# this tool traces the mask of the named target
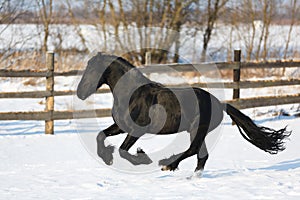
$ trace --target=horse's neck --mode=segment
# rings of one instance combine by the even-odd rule
[[[126,71],[124,70],[119,69],[121,70],[115,70],[111,71],[109,75],[107,77],[107,83],[110,88],[111,91],[113,92],[118,83],[121,79],[126,73]]]
[[[118,97],[120,93],[125,94],[130,94],[139,87],[146,84],[151,82],[149,79],[144,76],[135,68],[131,68],[120,66],[112,66],[110,73],[107,78],[107,83],[110,88],[111,92]],[[119,65],[117,62],[115,65]]]

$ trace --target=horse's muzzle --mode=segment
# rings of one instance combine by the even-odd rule
[[[81,94],[83,93],[78,90],[77,91],[77,97],[82,100],[85,100],[88,96],[89,95]]]

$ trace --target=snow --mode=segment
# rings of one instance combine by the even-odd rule
[[[280,118],[276,117],[263,121],[256,121],[260,124],[278,128],[288,124],[293,133],[287,144],[287,149],[277,155],[269,155],[257,149],[246,141],[240,136],[236,127],[230,125],[228,118],[226,118],[221,137],[211,153],[202,177],[192,176],[196,161],[195,157],[184,160],[180,165],[178,170],[174,172],[163,172],[158,169],[150,173],[124,173],[109,167],[98,161],[89,154],[83,145],[79,136],[71,123],[64,121],[57,122],[56,127],[60,131],[52,136],[42,134],[43,127],[41,123],[31,122],[1,122],[0,151],[0,199],[128,199],[300,199],[300,177],[299,128],[300,118]],[[110,118],[104,118],[99,129],[105,128],[109,124]],[[116,136],[119,140],[122,136]],[[5,135],[5,131],[10,134]]]

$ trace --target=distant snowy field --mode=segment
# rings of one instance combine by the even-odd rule
[[[96,26],[90,25],[81,25],[77,27],[73,25],[55,24],[50,26],[50,33],[48,43],[47,43],[49,50],[54,50],[58,48],[67,49],[75,49],[82,50],[86,47],[90,52],[97,51],[105,51],[104,35],[100,25]],[[217,24],[212,35],[209,45],[209,53],[213,61],[225,61],[228,59],[227,54],[231,54],[234,49],[241,49],[244,54],[249,45],[252,32],[252,25],[241,25],[233,28],[224,24]],[[40,49],[43,44],[43,26],[32,24],[13,24],[8,26],[7,24],[0,24],[0,51],[3,52],[14,50],[25,50]],[[179,55],[190,62],[198,62],[200,58],[203,41],[203,31],[198,31],[196,35],[194,28],[183,27],[180,34],[180,39],[181,43]],[[271,25],[269,29],[268,49],[272,55],[271,57],[275,59],[282,58],[284,54],[285,45],[288,38],[289,25]],[[138,30],[136,26],[132,25],[129,29],[130,43],[126,43],[128,38],[121,25],[120,28],[119,39],[127,45],[132,50],[148,47],[140,46]],[[299,32],[300,26],[295,25],[291,33],[291,38],[287,55],[288,59],[292,58],[292,51],[299,50],[300,44],[300,34]],[[107,26],[107,47],[106,51],[113,52],[115,47],[116,39],[114,35],[114,28],[111,26]],[[260,32],[263,26],[257,25],[254,43],[254,49],[256,49],[259,43]],[[154,27],[151,31],[153,35],[156,33],[166,34],[166,32]],[[85,44],[83,44],[81,39],[78,35],[78,30],[85,40]],[[160,48],[156,45],[150,48]],[[175,51],[173,46],[170,51]],[[140,29],[144,31],[145,27]]]
[[[201,178],[194,176],[193,171],[196,165],[196,157],[191,157],[181,162],[177,171],[173,172],[162,172],[157,164],[151,173],[121,172],[106,166],[91,156],[77,131],[83,134],[97,134],[99,130],[106,128],[112,123],[112,118],[104,118],[97,120],[97,123],[87,123],[82,130],[78,130],[78,120],[71,120],[55,121],[55,136],[44,135],[44,121],[0,121],[0,199],[78,199],[82,200],[93,199],[220,199],[300,199],[300,153],[299,149],[300,133],[300,118],[277,116],[272,116],[274,112],[283,109],[288,112],[293,112],[297,111],[299,104],[242,110],[253,118],[257,124],[278,129],[288,125],[288,129],[294,131],[286,145],[287,149],[277,155],[270,155],[256,148],[243,139],[236,128],[226,115],[222,124],[221,135],[211,152],[204,172]],[[2,112],[9,111],[44,110],[43,99],[0,99],[0,108]],[[0,82],[0,91],[44,90],[42,82],[36,87],[25,87],[22,80],[2,78]],[[141,139],[133,146],[133,152],[137,147],[141,147],[147,152],[148,148],[156,147],[175,136],[158,136],[153,138],[149,136],[146,147]],[[94,104],[98,107],[111,107],[112,98],[110,94],[103,94],[87,100],[86,104]],[[242,96],[261,95],[275,95],[282,92],[282,88],[267,90],[243,90]],[[57,90],[73,89],[76,84],[76,79],[58,78],[56,82]],[[72,108],[72,104],[75,97],[57,97],[55,106],[58,110]],[[118,147],[124,139],[124,135],[112,137],[110,142]],[[232,95],[231,90],[225,90],[225,99],[229,99]],[[296,93],[300,89],[290,87],[286,92]],[[184,136],[188,137],[187,133],[180,133]]]

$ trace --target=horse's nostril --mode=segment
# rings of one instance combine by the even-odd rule
[[[85,94],[86,95],[81,95],[80,99],[83,100],[84,100],[89,96]]]

